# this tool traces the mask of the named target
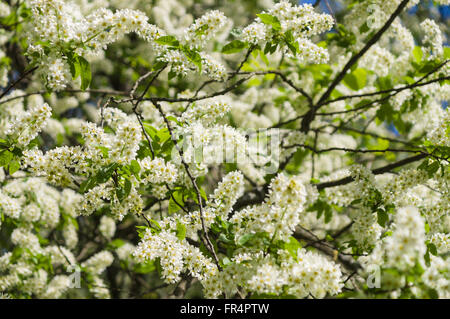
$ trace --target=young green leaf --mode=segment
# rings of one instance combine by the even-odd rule
[[[273,30],[276,31],[280,31],[281,29],[281,24],[277,17],[274,16],[269,14],[257,14],[257,15],[261,20],[264,24],[272,26]]]
[[[87,60],[80,56],[77,57],[77,58],[79,66],[79,70],[81,78],[81,88],[82,90],[86,90],[90,85],[92,78],[91,70],[89,62]]]
[[[245,48],[247,47],[247,45],[246,43],[239,40],[234,40],[230,42],[223,47],[221,52],[225,54],[228,54],[237,53],[241,51]]]
[[[357,91],[365,87],[367,82],[367,74],[366,70],[360,68],[356,68],[352,73],[347,74],[344,78],[343,82],[346,86],[355,91]]]
[[[159,44],[164,45],[175,47],[179,46],[179,41],[174,36],[168,35],[169,36],[165,36],[159,37],[159,38],[154,41]]]
[[[19,170],[20,166],[20,162],[16,160],[12,160],[9,164],[9,174],[11,175],[15,173],[15,172]]]
[[[179,240],[183,240],[185,238],[186,234],[186,227],[185,225],[178,221],[176,227],[176,235]]]

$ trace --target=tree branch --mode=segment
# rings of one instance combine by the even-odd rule
[[[322,103],[328,99],[335,88],[343,79],[352,66],[356,64],[361,57],[373,46],[389,28],[394,21],[397,16],[401,13],[406,6],[410,0],[403,0],[394,12],[383,26],[366,44],[359,52],[353,55],[347,63],[342,70],[335,78],[330,85],[326,91],[321,97],[318,102],[316,106],[310,109],[310,110],[302,120],[301,129],[302,132],[308,132],[311,123],[314,119],[317,111]]]
[[[413,156],[399,161],[373,170],[372,171],[373,175],[377,175],[389,172],[394,169],[414,162],[418,161],[427,157],[427,154],[418,154],[420,155]],[[338,180],[316,184],[317,189],[320,190],[327,188],[344,185],[353,182],[353,178],[350,176],[343,178]]]

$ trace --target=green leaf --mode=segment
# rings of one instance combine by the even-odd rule
[[[169,36],[165,36],[159,37],[159,38],[155,40],[155,42],[161,45],[165,45],[175,47],[179,46],[179,41],[174,36],[168,35]]]
[[[228,257],[224,257],[222,261],[222,263],[225,267],[226,266],[232,263],[232,262]]]
[[[181,209],[180,204],[182,207],[184,202],[183,200],[183,196],[182,192],[176,191],[174,191],[171,195],[170,199],[169,200],[169,205],[168,210],[169,214],[172,214],[180,210]]]
[[[361,34],[365,33],[370,30],[368,25],[366,21],[359,29],[359,31]]]
[[[425,263],[427,267],[430,267],[430,254],[429,250],[427,250],[425,255],[424,256]]]
[[[379,225],[383,227],[385,227],[387,222],[389,219],[389,217],[386,211],[381,209],[380,209],[378,210],[377,211],[377,220]]]
[[[168,64],[166,63],[168,62],[158,61],[152,66],[152,69],[153,71],[157,71],[163,68]]]
[[[246,43],[239,40],[234,40],[230,42],[223,47],[221,52],[224,54],[229,54],[236,53],[242,51],[245,47],[246,49],[247,45]]]
[[[435,175],[438,170],[440,166],[439,162],[437,161],[435,161],[430,164],[428,159],[424,161],[418,166],[418,169],[423,170],[427,172],[429,178],[431,178]]]
[[[346,86],[355,91],[357,91],[365,87],[365,86],[367,82],[367,74],[366,70],[359,68],[357,68],[351,73],[345,75],[343,82]]]
[[[428,243],[427,246],[428,250],[432,255],[437,256],[438,254],[436,246],[432,243]]]
[[[250,234],[245,234],[239,238],[237,243],[239,244],[237,245],[243,246],[247,243],[253,238],[254,238],[256,234],[254,234],[248,233]]]
[[[3,139],[0,138],[0,147],[5,148],[9,148],[10,146],[7,140]]]
[[[413,53],[413,56],[416,62],[416,63],[420,63],[422,60],[423,55],[423,51],[421,47],[419,46],[415,46],[412,53]]]
[[[206,192],[202,189],[204,188],[199,188],[199,191],[202,198],[206,201],[207,201],[207,197]]]
[[[121,239],[113,239],[115,240],[111,241],[108,245],[115,248],[119,248],[125,244],[125,242]]]
[[[124,186],[124,197],[127,197],[130,193],[132,186],[132,185],[129,179],[125,179]]]
[[[109,180],[115,170],[117,169],[118,165],[117,163],[113,163],[103,168],[97,173],[96,178],[97,183],[104,183]]]
[[[138,235],[141,239],[142,238],[144,237],[146,232],[149,227],[145,226],[136,226]]]
[[[186,234],[186,226],[180,222],[178,220],[176,227],[176,236],[179,240],[183,240],[185,238]]]
[[[285,37],[285,41],[288,47],[292,52],[295,56],[299,50],[299,46],[297,41],[295,39],[291,31],[290,30],[286,32],[284,36]]]
[[[281,26],[280,22],[277,17],[274,16],[269,14],[257,14],[257,15],[261,20],[264,24],[272,26],[273,30],[275,31],[279,31],[281,30]]]
[[[226,234],[222,233],[219,236],[218,240],[223,242],[227,244],[231,244],[234,242],[228,238]]]
[[[156,137],[158,137],[158,140],[161,145],[171,138],[171,135],[168,129],[166,128],[160,130],[156,133]]]
[[[288,242],[285,242],[284,246],[285,250],[286,250],[290,253],[292,257],[297,258],[297,253],[299,248],[300,249],[302,247],[298,240],[292,236],[291,235]]]
[[[183,47],[183,51],[188,60],[198,67],[199,71],[200,73],[202,69],[202,60],[200,55],[198,52],[187,47]]]
[[[9,164],[9,174],[11,175],[15,173],[15,172],[19,170],[20,166],[20,162],[16,160],[12,160]]]
[[[116,192],[117,200],[118,198],[119,202],[121,202],[125,199],[126,195],[125,193],[125,189],[121,187],[116,187]]]
[[[450,59],[450,47],[446,46],[445,48],[444,46],[444,60],[446,60]]]
[[[265,47],[264,50],[264,54],[272,54],[276,51],[278,44],[279,43],[270,44],[272,43],[268,42]]]
[[[317,213],[316,219],[320,219],[322,215],[323,213],[324,215],[325,223],[327,223],[331,221],[332,217],[332,207],[326,202],[320,199],[318,199],[315,203],[308,208],[307,211],[316,211]]]
[[[434,60],[429,60],[431,61],[426,61],[426,62],[419,65],[419,72],[425,74],[431,72],[436,69],[439,65],[439,63],[438,62]]]
[[[146,274],[152,272],[156,270],[156,266],[154,262],[147,262],[145,263],[139,263],[135,264],[133,268],[133,272],[140,274]]]
[[[89,62],[87,60],[80,56],[79,55],[77,59],[78,61],[80,70],[81,82],[81,88],[82,90],[86,90],[90,85],[92,78],[91,70]]]
[[[433,177],[438,170],[440,166],[438,161],[434,161],[434,162],[430,164],[427,168],[427,170],[429,177]]]
[[[145,130],[149,135],[152,140],[155,140],[158,130],[151,125],[147,123],[144,122],[144,126]]]
[[[177,73],[171,69],[168,73],[168,80],[170,80],[176,77],[177,75]]]
[[[13,153],[12,153],[8,150],[1,150],[0,153],[0,167],[5,166],[7,166],[13,158]]]
[[[99,146],[101,145],[97,146],[97,148],[101,150],[102,152],[103,157],[105,158],[109,158],[109,148],[108,148],[104,146]]]
[[[332,217],[332,210],[330,206],[328,205],[325,210],[324,220],[325,224],[329,223],[331,221]]]
[[[205,31],[208,30],[209,26],[206,24],[204,25],[203,25],[197,29],[196,28],[195,33],[197,36],[205,34]]]
[[[96,181],[96,177],[94,176],[91,177],[81,183],[79,190],[80,194],[81,192],[82,194],[91,189],[97,185]]]
[[[74,59],[68,59],[69,65],[70,65],[70,69],[72,76],[72,77],[74,80],[80,76],[81,74],[81,68],[79,63],[77,59],[76,58]]]
[[[137,176],[138,176],[141,169],[141,168],[139,164],[136,160],[132,160],[130,164],[130,169],[133,174]]]

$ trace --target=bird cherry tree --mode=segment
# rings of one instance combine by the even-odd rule
[[[1,0],[0,5],[0,275],[0,296],[15,298],[111,297],[140,298],[322,298],[327,297],[450,298],[450,245],[449,112],[444,103],[449,100],[449,49],[444,46],[448,26],[432,14],[407,13],[412,7],[426,9],[430,1],[408,0],[368,0],[316,1],[314,5],[286,1],[142,0]],[[448,5],[448,0],[434,1],[431,6]]]

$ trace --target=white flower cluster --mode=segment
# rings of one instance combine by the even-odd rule
[[[6,17],[10,15],[11,11],[10,6],[2,1],[1,3],[0,1],[0,17]]]
[[[450,147],[450,112],[447,107],[445,112],[439,117],[434,126],[431,130],[427,132],[427,137],[430,142],[436,145]]]
[[[244,193],[244,180],[243,176],[240,172],[236,171],[227,174],[219,184],[211,197],[211,201],[208,202],[208,206],[214,209],[214,214],[221,217],[224,221],[228,218],[227,214],[231,211],[232,207],[240,196]]]
[[[183,157],[186,162],[194,164],[199,172],[205,172],[208,165],[220,163],[243,163],[249,159],[246,157],[248,149],[247,141],[244,135],[241,131],[226,124],[222,124],[213,126],[205,126],[199,121],[195,121],[188,126],[178,127],[177,134],[183,136],[184,142],[184,155]],[[173,162],[179,162],[179,157],[176,153]],[[223,105],[219,102],[218,104],[213,104],[213,106],[219,106],[220,109]],[[194,114],[198,111],[194,110],[189,114]],[[191,118],[196,116],[186,115]],[[207,118],[206,123],[210,122]],[[213,114],[217,112],[213,110]]]
[[[395,59],[391,52],[385,48],[379,46],[379,45],[375,45],[360,59],[359,66],[363,67],[368,70],[375,72],[379,77],[388,76],[390,69],[394,63]]]
[[[412,169],[408,169],[406,170],[402,170],[399,174],[395,176],[384,185],[381,187],[380,191],[382,192],[384,201],[388,204],[393,203],[395,204],[400,200],[402,195],[409,189],[416,185],[424,183],[428,178],[428,176],[426,172],[422,170]]]
[[[53,149],[44,154],[38,150],[32,150],[24,152],[24,164],[30,167],[34,174],[45,176],[50,183],[63,186],[74,186],[78,175],[84,175],[91,176],[97,174],[99,170],[110,164],[119,164],[126,165],[136,158],[138,148],[143,135],[137,120],[117,109],[105,108],[104,113],[105,122],[114,130],[114,134],[106,133],[104,129],[92,123],[84,123],[82,133],[85,143],[83,147],[69,147],[65,146]],[[112,182],[100,185],[91,189],[85,194],[83,204],[78,208],[86,214],[89,214],[100,207],[103,198],[113,201],[112,209],[115,216],[121,218],[128,212],[140,212],[142,208],[142,200],[137,192],[138,182],[135,178],[129,180],[132,184],[129,196],[123,201],[118,200],[115,190],[115,186]],[[176,169],[169,165],[159,172],[171,183],[176,180]],[[159,178],[161,183],[161,176],[157,177],[158,173],[152,172],[144,177],[146,182],[154,178]],[[146,166],[148,161],[144,160],[142,165]],[[156,161],[149,168],[156,167]]]
[[[142,138],[142,133],[138,122],[120,110],[115,108],[106,108],[104,111],[104,118],[106,122],[114,131],[116,135],[109,135],[109,140],[106,144],[104,140],[100,145],[108,145],[111,149],[110,154],[111,162],[115,162],[120,164],[129,162],[136,157],[136,153],[140,145],[138,145]]]
[[[313,6],[309,4],[305,4],[300,6],[293,6],[290,2],[283,0],[273,6],[274,7],[267,12],[277,17],[281,24],[281,27],[284,32],[290,30],[292,31],[294,36],[307,37],[325,32],[332,28],[334,21],[331,15],[325,14],[320,14],[315,12]]]
[[[139,244],[134,253],[135,258],[142,262],[155,260],[158,257],[162,270],[162,275],[165,280],[170,283],[177,282],[180,278],[180,274],[185,270],[189,270],[192,275],[198,279],[203,280],[215,274],[218,270],[216,265],[208,258],[203,255],[198,248],[191,246],[184,240],[180,241],[172,230],[164,230],[157,234],[152,234],[151,230],[147,230],[142,241]]]
[[[195,20],[195,22],[188,28],[184,32],[184,39],[189,46],[194,47],[203,47],[207,41],[214,37],[217,32],[225,26],[227,19],[222,12],[217,10],[213,10],[206,13],[201,17]]]
[[[175,183],[178,177],[178,173],[177,169],[174,164],[169,162],[165,163],[164,159],[156,158],[152,160],[148,157],[147,157],[139,161],[140,166],[143,171],[141,175],[143,178],[142,183],[162,184],[165,183],[171,184]]]
[[[339,266],[318,254],[299,249],[294,258],[286,251],[280,250],[281,265],[269,256],[264,256],[261,246],[236,250],[232,259],[235,263],[228,264],[220,273],[215,264],[187,241],[177,237],[177,230],[181,224],[186,228],[186,237],[197,238],[197,231],[201,230],[199,213],[195,212],[182,216],[175,215],[164,219],[158,223],[162,230],[158,232],[148,229],[133,255],[141,262],[159,260],[165,280],[170,283],[180,281],[180,274],[187,270],[203,284],[205,297],[216,298],[223,293],[234,294],[241,288],[244,294],[249,292],[259,294],[270,293],[281,294],[285,293],[301,297],[307,297],[311,294],[316,297],[322,297],[339,293],[342,286],[342,276]],[[271,187],[272,191],[267,201],[271,206],[267,203],[252,210],[248,209],[238,212],[233,212],[233,216],[229,218],[233,204],[242,193],[243,185],[243,175],[238,172],[230,172],[218,185],[203,211],[205,226],[209,228],[215,221],[215,216],[220,216],[222,221],[231,223],[238,239],[242,234],[266,232],[274,239],[287,240],[298,222],[298,218],[295,214],[302,211],[306,201],[307,192],[304,185],[296,178],[290,178],[280,175],[272,181]],[[286,211],[285,217],[281,213],[281,208]],[[275,224],[277,228],[268,229]]]
[[[248,282],[249,289],[260,294],[271,293],[282,294],[282,290],[287,288],[287,293],[295,296],[299,298],[313,297],[314,298],[324,298],[327,294],[332,295],[338,294],[341,290],[342,286],[342,274],[339,266],[319,254],[307,251],[299,248],[296,259],[289,259],[283,262],[281,267],[275,264],[270,263],[266,263],[258,267],[255,275],[252,276]]]
[[[308,195],[307,190],[302,181],[299,177],[287,177],[281,173],[271,181],[269,195],[265,203],[259,206],[253,206],[242,210],[234,214],[230,220],[239,227],[236,232],[236,240],[246,233],[253,233],[264,232],[268,233],[269,237],[275,240],[287,240],[301,220],[300,214],[304,211]]]
[[[101,217],[100,221],[99,230],[104,237],[110,239],[113,237],[116,230],[116,225],[115,220],[105,215]]]
[[[53,53],[45,57],[43,57],[42,64],[44,67],[41,68],[39,73],[43,75],[46,79],[48,87],[52,90],[57,91],[61,90],[65,88],[67,83],[71,80],[70,67],[65,58],[57,53]]]
[[[417,209],[413,207],[399,208],[394,218],[395,226],[392,236],[387,237],[385,242],[386,246],[386,252],[388,260],[398,268],[415,266],[413,265],[417,260],[421,260],[426,250],[424,242],[425,240],[425,228],[424,221]]]
[[[425,271],[422,276],[422,279],[425,284],[433,289],[435,289],[439,296],[439,298],[446,299],[450,299],[450,263],[446,259],[436,256],[431,256],[430,265]]]
[[[204,53],[201,53],[202,69],[202,74],[203,74],[214,80],[218,81],[222,81],[226,79],[227,75],[227,71],[224,65],[223,65],[217,61],[209,55]]]
[[[434,20],[430,19],[425,19],[420,25],[421,29],[424,31],[425,35],[423,42],[431,47],[431,51],[430,58],[441,57],[443,54],[443,42],[441,30]]]
[[[315,63],[324,63],[328,61],[328,51],[316,45],[308,39],[314,35],[322,33],[331,29],[334,23],[332,16],[325,14],[316,13],[311,5],[307,4],[299,6],[293,6],[290,2],[283,0],[273,6],[267,13],[277,18],[280,24],[281,32],[285,33],[289,31],[298,44],[299,50],[298,54],[301,61]],[[254,22],[243,29],[241,36],[242,40],[254,45],[263,43],[271,39],[274,33],[271,25],[264,24],[259,17]]]
[[[364,250],[368,250],[372,246],[378,241],[382,233],[383,228],[379,225],[377,219],[377,214],[373,213],[371,209],[365,208],[360,208],[356,213],[356,217],[354,217],[354,222],[352,226],[352,233],[355,240],[356,240],[359,247]]]
[[[191,124],[196,121],[200,121],[204,125],[206,126],[213,123],[218,119],[222,117],[231,110],[231,106],[227,102],[223,101],[201,101],[192,105],[188,110],[184,112],[181,118],[185,123]]]
[[[43,178],[17,178],[5,184],[0,192],[0,211],[10,224],[17,224],[10,235],[11,251],[3,251],[0,257],[0,290],[14,293],[19,291],[29,297],[46,298],[61,298],[67,290],[71,288],[70,268],[76,267],[76,259],[72,249],[76,246],[78,239],[77,231],[74,226],[75,208],[78,204],[81,196],[73,191],[68,189],[60,192],[46,184]],[[87,274],[99,273],[113,261],[111,253],[104,251],[86,261],[84,265]],[[59,229],[59,225],[63,226],[62,231],[66,246],[47,244],[50,235]],[[43,267],[42,264],[51,265],[51,268]]]
[[[102,251],[89,258],[89,259],[81,264],[81,266],[85,268],[90,272],[94,274],[99,274],[103,272],[107,267],[111,265],[114,259],[113,255],[108,251]]]
[[[253,23],[249,25],[242,30],[241,36],[242,40],[243,40],[251,44],[255,45],[266,42],[269,36],[268,35],[268,30],[265,24],[264,24],[260,22],[253,22]]]
[[[45,180],[38,178],[30,178],[26,180],[19,178],[3,186],[0,192],[0,208],[5,215],[13,219],[20,221],[25,224],[38,223],[42,224],[51,229],[57,225],[59,221],[60,213],[59,204],[60,206],[60,195],[55,189],[45,184]]]
[[[35,138],[45,125],[47,120],[51,117],[51,109],[48,104],[44,103],[44,104],[32,106],[29,110],[18,115],[16,117],[9,125],[5,133],[15,140],[19,146],[23,147],[29,144],[31,140]]]
[[[29,27],[30,32],[28,40],[30,44],[28,52],[37,62],[41,62],[40,73],[46,78],[48,87],[54,90],[60,90],[66,87],[71,78],[68,57],[64,51],[67,46],[71,46],[80,55],[97,54],[111,43],[117,41],[127,33],[136,32],[140,37],[158,47],[153,40],[165,34],[162,30],[148,23],[146,15],[140,11],[127,9],[119,10],[115,13],[105,8],[96,10],[86,17],[81,13],[81,7],[74,2],[67,2],[59,0],[34,0],[30,2],[32,17]]]
[[[76,167],[75,163],[81,162],[82,157],[80,153],[80,148],[60,147],[49,151],[44,155],[39,149],[33,149],[25,151],[23,160],[24,164],[24,167],[30,167],[30,170],[37,176],[45,176],[49,182],[56,185],[67,186],[73,185],[73,178],[70,169]],[[74,163],[71,158],[76,158],[79,160]]]
[[[416,263],[423,264],[423,257],[426,251],[425,238],[425,226],[424,219],[422,218],[418,209],[412,206],[404,207],[398,209],[394,217],[394,223],[392,226],[392,234],[386,237],[378,243],[374,250],[370,255],[358,258],[365,265],[377,264],[387,268],[392,267],[402,270],[406,270],[414,266]]]

